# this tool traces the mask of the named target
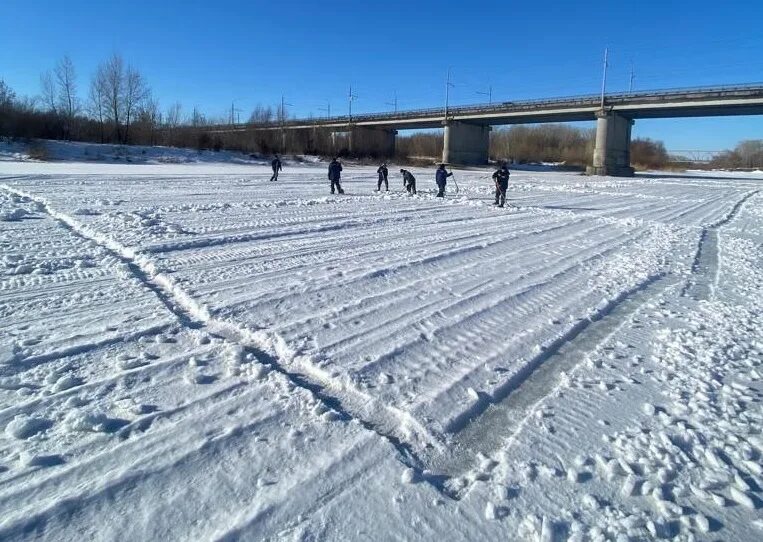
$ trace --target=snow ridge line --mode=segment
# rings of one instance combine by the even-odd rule
[[[410,414],[381,404],[379,400],[355,389],[348,383],[342,383],[320,371],[307,356],[300,356],[276,333],[261,330],[254,332],[241,325],[213,317],[206,305],[200,304],[170,277],[162,272],[154,261],[132,248],[126,246],[99,232],[93,230],[67,214],[54,210],[46,199],[28,193],[3,183],[0,188],[36,203],[42,211],[66,226],[74,233],[95,243],[113,254],[129,267],[135,277],[156,294],[159,298],[176,316],[183,326],[194,328],[206,326],[210,331],[243,348],[251,350],[259,362],[282,374],[296,386],[305,389],[332,408],[339,411],[347,418],[359,421],[363,426],[389,441],[408,459],[418,463],[414,450],[430,447],[442,449],[443,444]],[[286,368],[293,364],[299,373]]]

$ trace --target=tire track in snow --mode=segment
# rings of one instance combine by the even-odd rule
[[[719,259],[719,253],[718,242],[720,229],[731,221],[738,214],[742,207],[749,199],[758,194],[761,190],[756,190],[747,193],[735,204],[726,216],[703,228],[701,232],[697,247],[697,251],[691,269],[691,274],[680,295],[691,297],[697,300],[710,300],[714,295],[718,281]]]
[[[145,287],[151,290],[184,327],[191,329],[206,328],[210,334],[218,336],[252,354],[258,362],[283,375],[296,386],[306,390],[327,406],[339,413],[341,419],[357,421],[365,428],[374,432],[391,443],[400,452],[402,461],[409,466],[420,467],[421,463],[417,455],[417,449],[440,448],[441,444],[427,429],[408,413],[383,404],[377,399],[338,382],[298,356],[279,336],[262,331],[253,332],[237,324],[213,317],[206,306],[199,304],[170,277],[160,271],[154,262],[132,248],[124,246],[103,234],[92,230],[69,215],[56,211],[47,200],[1,183],[0,188],[16,195],[28,198],[36,203],[39,210],[57,221],[77,236],[92,241],[120,260]]]
[[[449,428],[453,434],[449,440],[446,454],[430,454],[426,459],[432,471],[447,470],[451,478],[463,475],[480,463],[483,457],[489,456],[500,448],[510,445],[534,414],[539,406],[562,385],[561,375],[570,372],[586,360],[586,355],[614,335],[627,324],[645,303],[660,293],[678,284],[678,279],[663,273],[651,276],[632,288],[622,293],[591,317],[578,323],[551,344],[502,385],[491,395],[483,394],[470,412],[466,412],[452,421]],[[458,500],[469,491],[472,484],[457,488],[448,488],[447,483],[443,489],[451,498]]]

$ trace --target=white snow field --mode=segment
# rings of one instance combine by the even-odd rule
[[[549,172],[512,172],[508,209],[493,208],[489,170],[455,170],[460,192],[439,201],[433,194],[433,170],[415,169],[420,195],[404,195],[397,167],[391,167],[391,193],[375,193],[375,166],[345,166],[345,196],[330,196],[324,165],[287,164],[278,182],[269,183],[269,167],[244,163],[159,165],[8,161],[0,163],[0,540],[651,540],[760,540],[763,536],[763,326],[763,176],[759,174],[660,174],[618,179]]]

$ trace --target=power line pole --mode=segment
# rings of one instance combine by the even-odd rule
[[[287,103],[286,104],[284,95],[282,94],[280,111],[279,112],[279,118],[281,126],[281,153],[285,152],[286,135],[285,131],[285,127],[286,113],[285,106],[293,106],[293,104]]]
[[[635,76],[633,63],[631,63],[630,77],[629,82],[629,93],[632,93],[633,89]]]
[[[235,101],[237,101],[240,99],[236,99],[231,102],[230,118],[230,122],[231,126],[235,126],[236,124],[240,124],[240,113],[241,109],[235,107]],[[238,122],[236,119],[238,116]]]
[[[398,109],[398,105],[397,95],[395,91],[393,102],[385,102],[386,105],[389,105],[394,106],[394,112],[397,113]]]
[[[449,88],[456,86],[451,83],[450,78],[450,67],[447,71],[446,83],[446,87],[445,108],[445,117],[447,121],[449,107]]]
[[[605,96],[606,82],[608,62],[608,47],[605,47],[604,56],[603,71],[603,75],[601,95],[601,108],[604,109],[605,100]]]
[[[357,96],[353,94],[351,85],[350,84],[348,97],[349,105],[349,122],[352,122],[352,104],[354,99],[357,99]]]
[[[489,97],[489,105],[492,105],[492,86],[489,86],[489,88],[488,92],[483,92],[479,91],[475,92],[480,95],[485,95]]]
[[[327,101],[327,107],[325,108],[318,108],[319,111],[326,111],[328,120],[332,119],[331,118],[331,107],[330,102]]]

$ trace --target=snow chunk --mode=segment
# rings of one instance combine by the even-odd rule
[[[13,221],[18,221],[29,214],[25,209],[21,208],[16,208],[12,210],[0,212],[0,221],[4,221],[8,222]]]
[[[488,502],[485,507],[484,514],[485,519],[492,521],[498,519],[497,509],[493,502]]]
[[[415,469],[409,467],[404,469],[401,475],[401,482],[405,484],[412,484],[416,482],[417,478]]]
[[[57,380],[55,384],[53,385],[52,390],[55,393],[61,392],[72,388],[78,386],[82,383],[81,379],[71,375],[67,375]]]
[[[5,427],[5,433],[10,437],[21,440],[29,438],[46,430],[53,425],[52,421],[44,418],[36,417],[27,417],[22,415],[18,415]]]
[[[756,507],[755,502],[751,496],[746,492],[731,484],[728,489],[733,500],[742,505],[746,507],[754,510]]]
[[[68,428],[73,431],[90,432],[113,433],[128,423],[124,420],[109,417],[104,413],[97,411],[91,412],[70,412],[65,419],[65,423]]]

